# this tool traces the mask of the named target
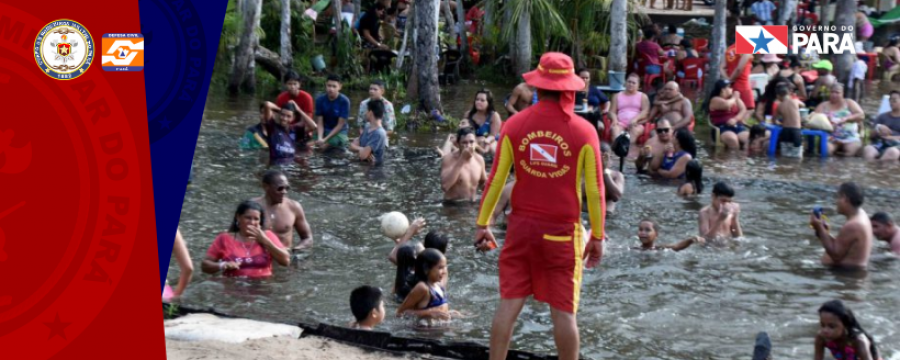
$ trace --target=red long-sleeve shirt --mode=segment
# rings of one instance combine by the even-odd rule
[[[580,222],[582,193],[582,180],[585,184],[593,238],[603,239],[605,212],[605,192],[598,136],[590,123],[574,114],[572,103],[566,110],[560,102],[543,100],[510,118],[502,129],[492,170],[484,192],[477,224],[487,227],[511,169],[515,165],[516,181],[510,199],[511,213],[570,223]]]

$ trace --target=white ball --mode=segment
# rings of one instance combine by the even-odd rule
[[[383,215],[381,218],[381,228],[384,235],[392,239],[397,239],[403,236],[406,232],[410,224],[408,218],[403,213],[397,212],[391,212]]]

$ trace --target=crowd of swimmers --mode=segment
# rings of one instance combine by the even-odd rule
[[[662,178],[679,179],[678,195],[695,196],[704,192],[704,183],[691,123],[692,103],[681,94],[677,83],[666,83],[651,107],[646,96],[637,91],[641,78],[629,75],[624,91],[611,100],[592,94],[590,85],[582,93],[585,112],[609,112],[617,142],[599,144],[603,158],[607,211],[615,211],[615,205],[625,194],[625,175],[612,167],[612,152],[620,158],[634,158],[637,169]],[[360,137],[349,140],[350,101],[341,91],[340,77],[328,76],[325,93],[314,100],[300,88],[300,77],[290,72],[285,81],[286,90],[273,101],[260,104],[260,123],[249,128],[241,142],[243,148],[267,148],[272,160],[293,159],[301,150],[347,148],[356,153],[360,161],[383,164],[389,137],[396,123],[393,105],[384,98],[384,82],[372,81],[368,97],[360,105],[356,124]],[[313,234],[300,203],[288,197],[290,186],[287,176],[279,170],[267,170],[262,176],[262,196],[239,203],[228,229],[217,236],[200,263],[203,273],[245,277],[266,277],[272,275],[272,265],[289,266],[293,253],[313,247]],[[399,304],[396,314],[414,316],[426,325],[461,315],[448,309],[447,236],[435,231],[428,232],[421,246],[412,241],[426,227],[423,218],[415,219],[387,256],[397,266],[392,295]],[[497,139],[503,123],[490,90],[479,90],[459,126],[436,150],[441,158],[440,180],[445,202],[478,202],[480,188],[487,181],[486,162],[496,151]],[[900,230],[889,214],[879,212],[870,217],[863,208],[864,190],[853,182],[841,184],[837,190],[836,211],[848,219],[835,237],[825,216],[818,209],[810,214],[809,223],[825,251],[821,261],[828,266],[866,268],[875,238],[888,242],[894,254],[900,255]],[[637,224],[638,250],[684,250],[694,245],[743,236],[740,205],[735,201],[736,191],[727,181],[713,184],[711,202],[698,212],[698,235],[670,244],[656,243],[665,225],[648,217]],[[845,359],[878,359],[874,339],[864,332],[851,311],[838,300],[824,304],[819,310],[821,329],[816,338],[816,357],[826,348]],[[378,287],[362,286],[352,291],[349,304],[356,321],[350,326],[371,330],[385,318],[382,292]],[[717,83],[708,104],[711,116],[721,109],[737,109],[738,114],[722,120],[725,128],[739,130],[741,114],[748,111],[726,79]],[[177,287],[169,292],[170,298],[181,296],[190,279],[193,267],[179,230],[173,253],[182,272]],[[510,113],[522,110],[541,99],[528,100],[535,90],[519,84],[505,106]],[[515,178],[506,185],[492,222],[503,222]],[[790,87],[780,83],[774,88],[782,100],[777,114],[797,110],[790,102]],[[731,131],[736,136],[722,139],[729,145],[753,143],[752,135],[745,138],[742,131]],[[653,134],[642,144],[635,143],[646,123],[653,119]],[[892,113],[900,120],[900,93],[891,94]],[[600,132],[604,123],[585,116]],[[890,121],[877,131],[894,131]],[[840,95],[840,87],[832,86],[831,97]],[[790,115],[785,117],[786,128],[794,120]],[[591,75],[586,71],[577,72],[584,78]]]

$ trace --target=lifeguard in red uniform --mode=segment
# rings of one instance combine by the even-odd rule
[[[501,302],[494,317],[491,336],[490,360],[506,359],[514,324],[528,296],[550,304],[556,342],[560,360],[576,360],[579,353],[579,338],[576,316],[582,278],[583,259],[587,259],[587,267],[596,266],[602,256],[605,207],[600,145],[596,132],[589,123],[573,113],[575,92],[584,89],[585,84],[574,72],[572,59],[561,53],[545,53],[537,69],[523,75],[528,85],[536,87],[541,101],[510,118],[501,131],[493,167],[484,193],[477,223],[476,246],[482,250],[492,249],[496,243],[488,225],[511,168],[515,166],[516,180],[510,200],[511,213],[508,217],[507,236],[501,253],[499,266]],[[589,243],[585,247],[581,224],[582,184],[586,192],[592,232]]]

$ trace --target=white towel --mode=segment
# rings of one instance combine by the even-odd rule
[[[849,81],[848,85],[850,89],[854,89],[854,84],[856,80],[865,80],[868,70],[868,66],[866,62],[858,58],[854,63],[852,67]]]

